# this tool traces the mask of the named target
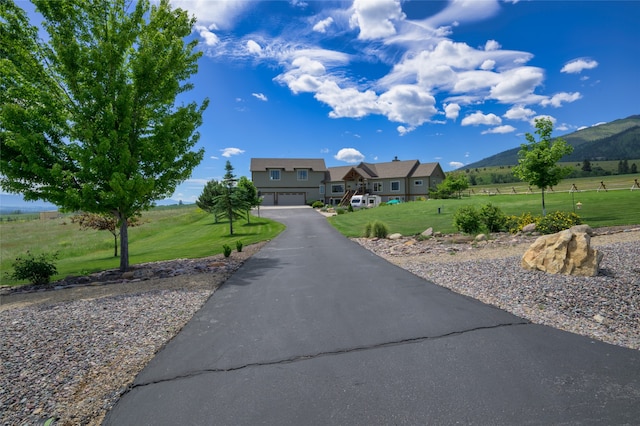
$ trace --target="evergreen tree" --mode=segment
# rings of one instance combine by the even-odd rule
[[[246,196],[243,189],[237,186],[237,180],[233,172],[233,168],[229,160],[227,161],[225,167],[226,172],[222,181],[222,185],[224,189],[222,193],[214,198],[214,210],[220,213],[221,217],[226,217],[229,221],[230,231],[230,235],[233,235],[233,221],[244,217],[246,211],[250,209],[246,200]]]
[[[583,161],[581,170],[585,172],[591,172],[592,170],[590,161],[587,159],[583,160]]]
[[[245,198],[247,211],[246,212],[247,223],[250,223],[250,210],[255,207],[259,206],[261,202],[261,198],[258,195],[258,191],[254,184],[246,176],[241,176],[238,182],[238,188],[242,189]]]
[[[214,222],[218,223],[219,219],[221,216],[221,212],[216,210],[216,204],[214,201],[216,197],[223,194],[226,188],[221,183],[216,180],[210,180],[205,186],[202,193],[196,201],[196,205],[203,210],[214,215]]]

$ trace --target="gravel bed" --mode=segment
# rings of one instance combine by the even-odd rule
[[[100,424],[105,413],[118,399],[135,377],[165,342],[175,335],[212,294],[213,290],[182,291],[165,290],[136,294],[129,294],[91,300],[81,300],[51,305],[37,305],[0,312],[0,425],[32,425],[50,418],[58,419],[56,425]]]

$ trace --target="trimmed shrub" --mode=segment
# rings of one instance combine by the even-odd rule
[[[15,280],[28,280],[33,284],[40,285],[49,284],[51,277],[57,273],[57,269],[53,261],[57,259],[57,254],[47,255],[49,254],[43,254],[36,256],[27,251],[25,257],[18,257],[13,264],[14,271],[9,277]]]
[[[229,245],[225,244],[223,246],[223,254],[225,258],[227,258],[231,255],[232,251],[232,249]]]
[[[551,234],[571,228],[573,226],[581,224],[581,218],[576,214],[571,212],[571,213],[557,211],[548,214],[545,216],[539,219],[536,228],[537,231],[543,234]]]
[[[347,212],[344,208],[340,207],[335,209],[337,215],[339,215],[347,213]]]
[[[389,232],[388,227],[383,222],[377,221],[366,223],[364,231],[364,238],[374,237],[381,238],[386,238]]]
[[[236,242],[236,246],[237,252],[242,252],[243,247],[243,243],[239,240],[237,241]]]
[[[500,208],[489,203],[483,206],[482,206],[479,213],[483,224],[489,232],[498,232],[505,228],[506,221],[506,217]]]
[[[320,208],[324,207],[324,203],[321,201],[314,201],[311,206],[313,207],[311,208]]]
[[[480,213],[474,206],[466,206],[458,209],[453,217],[453,225],[460,231],[468,234],[472,234],[476,233],[481,230],[482,223]]]

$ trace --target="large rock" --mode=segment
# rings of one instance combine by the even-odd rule
[[[603,256],[599,251],[590,247],[591,229],[588,225],[579,225],[555,234],[542,236],[535,241],[523,255],[521,263],[523,268],[531,270],[540,270],[548,273],[585,276],[596,276]]]

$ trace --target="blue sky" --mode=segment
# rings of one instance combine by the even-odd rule
[[[204,53],[193,81],[196,87],[180,101],[209,98],[199,145],[206,149],[205,157],[190,179],[179,186],[172,199],[193,202],[209,179],[221,179],[227,159],[234,165],[236,176],[250,176],[249,165],[251,157],[323,158],[328,166],[390,161],[395,157],[440,163],[446,172],[524,143],[524,133],[533,131],[533,119],[547,115],[555,124],[555,135],[567,134],[578,129],[640,113],[640,1],[508,1],[488,0],[436,1],[365,0],[345,1],[241,1],[173,0],[171,4],[188,10],[199,19],[194,32]]]

